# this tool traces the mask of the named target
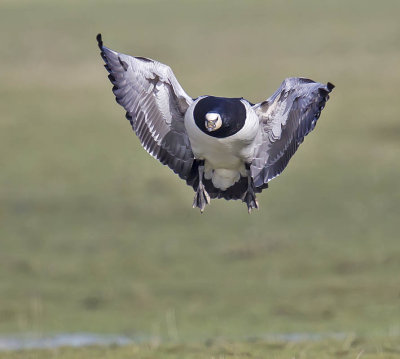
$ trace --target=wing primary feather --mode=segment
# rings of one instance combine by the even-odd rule
[[[99,49],[102,50],[103,44],[102,37],[101,33],[98,33],[96,37],[96,38],[98,45]]]

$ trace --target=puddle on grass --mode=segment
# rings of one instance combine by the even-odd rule
[[[58,333],[60,334],[49,335],[25,334],[0,336],[0,351],[8,351],[28,349],[52,349],[60,347],[81,347],[94,345],[103,346],[115,345],[122,346],[134,343],[149,342],[155,339],[151,337],[131,337],[119,335],[87,333]],[[246,339],[250,341],[255,340],[292,342],[313,341],[319,341],[325,339],[341,339],[346,338],[349,334],[341,333],[326,333],[322,334],[302,333],[285,333],[279,334],[268,334]]]
[[[28,349],[50,349],[67,346],[70,347],[79,347],[95,345],[105,346],[112,345],[117,345],[121,346],[130,344],[134,342],[133,339],[125,336],[115,335],[105,335],[90,333],[62,333],[58,334],[45,336],[43,335],[28,334],[0,336],[0,351]]]

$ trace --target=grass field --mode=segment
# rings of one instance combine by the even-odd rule
[[[286,343],[278,341],[267,342],[263,341],[247,342],[235,342],[225,341],[207,342],[203,344],[197,343],[155,345],[151,344],[134,345],[125,347],[109,347],[105,348],[95,347],[90,347],[77,349],[73,348],[65,348],[50,350],[36,350],[4,353],[0,353],[0,359],[48,359],[52,358],[63,359],[85,359],[89,358],[108,359],[160,359],[171,359],[175,358],[200,359],[208,358],[221,359],[229,358],[234,359],[241,359],[256,358],[263,359],[268,358],[281,359],[285,358],[308,359],[326,359],[330,358],[351,359],[397,359],[400,354],[400,348],[397,342],[393,340],[367,341],[351,337],[341,342],[329,340],[318,342],[296,343]]]
[[[370,338],[381,349],[385,340],[395,342],[400,337],[400,118],[399,84],[400,80],[400,3],[396,1],[310,1],[292,2],[270,1],[98,1],[4,1],[0,1],[0,111],[0,333],[49,333],[81,331],[124,334],[173,341],[185,354],[192,344],[223,337],[240,344],[248,338],[278,333],[342,333]],[[302,76],[337,85],[315,131],[308,137],[283,174],[259,198],[261,209],[249,216],[243,203],[214,200],[203,215],[191,208],[193,193],[179,178],[148,155],[133,134],[121,108],[115,102],[94,38],[97,33],[102,32],[105,45],[126,53],[154,58],[170,65],[187,93],[193,97],[205,94],[246,98],[256,103],[272,94],[286,76]],[[199,355],[229,356],[202,347]],[[293,354],[284,351],[292,344],[282,346],[282,358]],[[312,344],[317,354],[326,343]],[[341,345],[332,348],[325,353],[341,352]],[[378,358],[391,357],[378,349]],[[70,358],[68,350],[59,357]],[[35,351],[33,358],[43,357]]]

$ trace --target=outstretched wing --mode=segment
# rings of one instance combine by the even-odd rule
[[[188,180],[191,175],[191,171],[194,159],[189,140],[184,125],[184,115],[187,109],[193,101],[185,92],[179,84],[170,67],[156,61],[147,58],[130,56],[116,52],[104,46],[100,33],[97,38],[102,57],[105,62],[105,67],[109,73],[109,78],[114,86],[113,91],[119,104],[125,108],[127,118],[130,122],[142,145],[150,154],[164,164],[168,166],[183,179]]]
[[[256,187],[262,187],[282,172],[306,135],[313,130],[320,115],[321,110],[324,108],[326,102],[329,98],[328,94],[332,91],[334,85],[330,83],[326,85],[303,78],[289,78],[284,80],[280,87],[270,98],[263,102],[254,105],[253,107],[260,120],[262,131],[255,153],[255,157],[251,165],[251,173]]]

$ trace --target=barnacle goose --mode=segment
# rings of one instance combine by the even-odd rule
[[[259,206],[255,195],[268,187],[268,182],[282,172],[306,135],[313,130],[334,86],[329,81],[326,85],[304,78],[287,78],[273,95],[263,102],[253,104],[242,98],[228,98],[209,96],[203,96],[193,99],[187,95],[177,80],[169,66],[148,58],[131,56],[116,52],[104,46],[100,33],[97,40],[117,101],[126,111],[126,116],[144,148],[153,156],[180,176],[195,192],[193,207],[198,207],[202,213],[211,198],[239,199],[246,203],[249,212]]]

